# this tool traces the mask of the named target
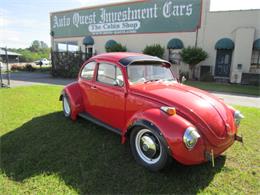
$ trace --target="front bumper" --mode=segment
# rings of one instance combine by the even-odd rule
[[[172,150],[172,154],[173,158],[174,158],[181,163],[187,165],[191,165],[200,164],[206,162],[211,161],[213,166],[214,166],[214,159],[220,155],[230,147],[231,147],[234,142],[236,141],[243,142],[243,138],[235,134],[236,135],[229,136],[224,139],[221,145],[217,146],[214,146],[210,144],[207,140],[203,139],[203,137],[199,139],[197,144],[192,150],[188,150],[185,146],[184,143],[180,144],[179,142],[179,146],[173,145],[169,145]]]

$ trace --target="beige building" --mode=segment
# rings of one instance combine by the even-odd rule
[[[210,55],[207,59],[199,64],[196,68],[196,76],[198,79],[207,74],[212,74],[216,80],[230,81],[232,83],[259,83],[260,71],[260,10],[226,11],[214,12],[210,12],[210,0],[184,0],[182,2],[174,0],[170,1],[163,0],[159,1],[152,0],[150,1],[141,1],[118,4],[106,5],[97,7],[83,8],[52,13],[50,14],[51,25],[52,50],[61,51],[67,50],[74,51],[80,50],[93,55],[106,52],[105,47],[116,42],[126,46],[129,52],[142,52],[146,45],[159,44],[165,48],[165,53],[164,58],[173,62],[173,69],[183,72],[188,72],[188,67],[179,58],[178,52],[184,47],[197,45],[205,50]]]

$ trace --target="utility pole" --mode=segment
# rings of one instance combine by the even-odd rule
[[[3,67],[1,60],[0,63],[0,86],[1,88],[5,86],[3,84],[2,71],[2,65]]]
[[[195,44],[195,48],[197,48],[198,42],[198,36],[199,26],[197,26],[196,31],[196,35]]]
[[[7,47],[5,47],[6,60],[7,74],[7,82],[9,88],[10,86],[10,77],[9,64],[9,60],[8,56]]]

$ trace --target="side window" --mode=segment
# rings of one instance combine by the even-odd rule
[[[115,65],[103,63],[100,63],[99,66],[98,72],[97,81],[110,85],[118,86],[122,86],[124,85],[123,76],[121,70],[117,67]]]
[[[94,74],[95,66],[96,66],[96,62],[91,62],[87,64],[86,64],[84,68],[83,68],[81,73],[81,77],[85,79],[90,80],[93,78]]]

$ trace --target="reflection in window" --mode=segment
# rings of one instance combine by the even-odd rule
[[[60,52],[75,52],[79,51],[79,47],[77,42],[60,42],[56,43],[57,50]]]
[[[229,59],[230,57],[227,53],[225,56],[225,60],[224,64],[229,64]]]
[[[251,60],[251,64],[254,65],[260,65],[260,50],[253,50]]]
[[[123,80],[123,76],[121,70],[117,67],[115,65],[103,63],[100,63],[99,66],[98,72],[97,81],[110,85],[116,85],[123,86],[124,82]]]
[[[128,78],[130,82],[130,83],[134,83],[143,82],[151,80],[166,80],[170,81],[175,80],[169,68],[167,68],[161,65],[156,64],[152,64],[150,65],[130,65],[127,70],[128,72]]]
[[[95,67],[96,63],[95,62],[91,62],[87,64],[86,64],[81,73],[81,77],[85,79],[90,80],[93,78],[94,74]]]

